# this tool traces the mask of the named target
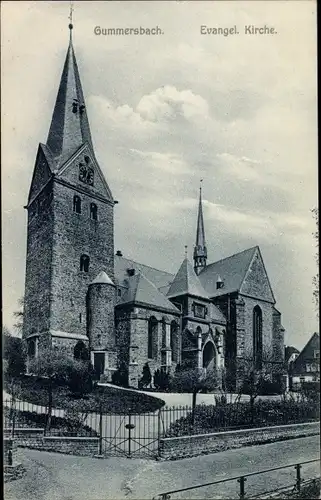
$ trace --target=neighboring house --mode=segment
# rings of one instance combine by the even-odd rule
[[[320,381],[320,339],[319,334],[315,332],[302,350],[296,358],[291,365],[291,373],[290,377],[292,380],[292,387],[297,388],[304,382],[313,382]]]
[[[46,143],[39,145],[27,204],[28,224],[23,337],[27,344],[29,358],[38,356],[45,345],[63,345],[70,355],[77,357],[84,347],[89,351],[95,370],[109,379],[121,362],[125,364],[130,385],[137,387],[147,361],[152,371],[160,368],[169,371],[174,371],[177,364],[187,359],[195,368],[221,371],[225,365],[233,389],[240,383],[242,366],[248,359],[259,369],[272,359],[281,365],[284,359],[284,330],[281,323],[281,318],[259,247],[255,246],[213,263],[208,263],[201,192],[199,198],[197,229],[192,264],[186,256],[175,275],[125,258],[120,251],[114,253],[114,207],[116,203],[103,172],[107,172],[114,167],[109,165],[102,170],[97,160],[91,136],[88,114],[70,32],[70,40]]]

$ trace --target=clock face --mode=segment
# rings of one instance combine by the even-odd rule
[[[79,166],[79,180],[89,185],[93,185],[94,183],[94,170],[90,167],[89,166],[82,163],[80,163]]]

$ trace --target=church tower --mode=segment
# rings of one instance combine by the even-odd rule
[[[200,186],[199,200],[198,215],[197,223],[196,240],[194,248],[194,269],[197,276],[206,266],[207,255],[207,251],[205,239],[205,233],[203,216],[202,201],[202,187]]]
[[[103,271],[113,280],[114,276],[114,223],[113,212],[115,201],[96,159],[91,136],[86,106],[72,40],[73,25],[69,24],[70,39],[46,144],[39,144],[27,205],[28,221],[24,318],[24,337],[31,346],[30,351],[33,352],[43,344],[64,344],[68,350],[72,351],[76,343],[81,341],[90,348],[87,327],[87,314],[86,297],[89,284]],[[114,309],[114,301],[111,297],[110,308]]]

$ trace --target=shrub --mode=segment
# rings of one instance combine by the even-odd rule
[[[170,378],[169,373],[164,370],[161,370],[157,369],[154,373],[154,385],[157,390],[164,391],[168,391],[170,387]]]
[[[68,386],[73,395],[77,397],[82,397],[89,393],[93,390],[93,377],[94,371],[92,366],[90,362],[86,361],[80,361],[74,360],[73,364],[70,366],[68,374]]]
[[[112,383],[116,385],[124,387],[128,387],[128,370],[125,364],[121,363],[117,370],[112,374]]]
[[[222,402],[216,405],[196,405],[194,413],[191,410],[187,415],[182,417],[171,424],[166,434],[167,437],[194,434],[215,432],[227,428],[232,428],[237,429],[258,426],[267,426],[317,420],[319,416],[318,405],[313,401],[304,401],[299,403],[291,400],[287,401],[263,401],[259,400],[252,406],[250,402],[233,404]]]
[[[143,373],[142,377],[139,381],[139,388],[145,388],[149,386],[151,382],[152,378],[150,369],[148,364],[147,361],[143,367]]]

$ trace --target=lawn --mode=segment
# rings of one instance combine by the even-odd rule
[[[98,412],[101,410],[105,413],[122,414],[130,412],[134,414],[138,414],[154,412],[164,406],[165,402],[158,398],[141,393],[124,389],[119,389],[115,387],[102,386],[98,386],[89,394],[81,398],[73,396],[68,387],[62,385],[54,386],[53,393],[53,407],[57,409],[70,409],[82,412]],[[41,379],[29,376],[25,376],[21,381],[18,398],[19,400],[42,406],[47,406],[48,402],[48,393],[46,388],[47,382],[45,379]],[[8,388],[5,389],[9,392]]]

